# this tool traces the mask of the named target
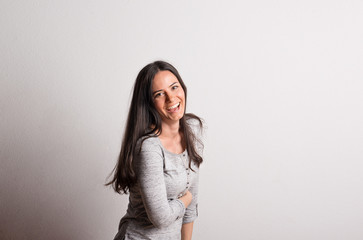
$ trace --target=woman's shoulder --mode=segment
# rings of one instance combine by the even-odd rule
[[[133,163],[138,172],[142,166],[144,169],[145,167],[160,166],[164,165],[163,164],[163,152],[159,142],[160,142],[156,136],[144,136],[139,139],[137,143],[137,147],[135,150],[135,156]]]
[[[190,128],[193,135],[195,147],[200,156],[202,156],[204,147],[203,141],[204,143],[204,133],[205,125],[202,119],[198,117],[195,115],[191,114],[186,118],[186,122],[187,124]]]
[[[161,151],[160,145],[160,141],[159,141],[157,136],[144,136],[139,139],[137,143],[138,149],[141,151],[157,151],[157,152]]]
[[[202,119],[193,114],[186,114],[186,122],[190,127],[195,134],[200,135],[202,134],[204,127],[204,123]]]

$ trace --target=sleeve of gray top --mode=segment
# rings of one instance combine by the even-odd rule
[[[157,151],[143,150],[145,144],[147,146],[147,140],[143,143],[143,147],[138,157],[138,178],[142,199],[149,219],[154,226],[158,228],[162,228],[168,226],[184,215],[185,211],[185,206],[181,200],[177,199],[169,201],[167,198],[166,188],[164,179],[163,162],[163,158],[160,152]]]
[[[183,219],[183,224],[187,223],[192,222],[198,217],[198,195],[199,175],[199,169],[195,166],[196,175],[194,180],[191,185],[189,189],[192,195],[192,201],[188,207],[186,208],[185,213]]]

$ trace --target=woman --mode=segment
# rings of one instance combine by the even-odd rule
[[[192,114],[185,114],[187,90],[177,70],[171,64],[161,61],[156,61],[144,67],[138,75],[135,84],[120,155],[115,169],[113,178],[107,185],[112,185],[117,193],[129,193],[129,203],[126,215],[121,219],[118,232],[114,239],[154,239],[187,240],[191,239],[194,221],[198,214],[197,205],[199,165],[203,162],[202,153],[203,145],[200,138],[203,125],[200,118]]]

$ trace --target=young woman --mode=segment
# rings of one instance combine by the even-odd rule
[[[198,217],[198,179],[199,167],[203,160],[202,155],[203,145],[200,138],[203,125],[201,119],[195,115],[185,113],[187,93],[187,89],[178,72],[171,64],[161,61],[156,61],[144,67],[138,75],[135,84],[120,155],[112,179],[107,185],[112,185],[117,193],[129,193],[129,203],[126,215],[120,221],[119,230],[114,240],[149,239],[191,240],[194,220]]]

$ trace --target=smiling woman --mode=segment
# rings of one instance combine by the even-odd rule
[[[186,103],[187,89],[178,72],[171,64],[161,61],[156,61],[144,67],[138,75],[135,84],[127,122],[118,162],[114,170],[113,179],[106,185],[112,185],[117,193],[130,193],[128,209],[126,215],[121,219],[115,240],[128,239],[173,239],[191,240],[194,220],[198,217],[198,189],[199,167],[203,160],[202,155],[203,145],[201,141],[201,134],[203,126],[201,119],[193,114],[186,114]]]

